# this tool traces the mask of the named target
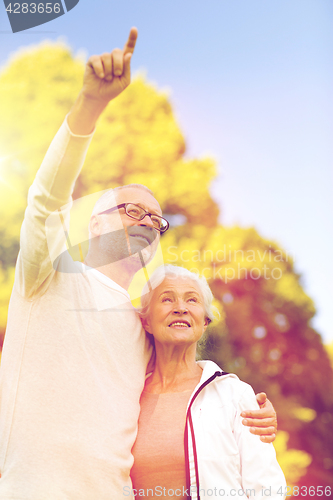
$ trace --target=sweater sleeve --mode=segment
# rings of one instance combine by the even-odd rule
[[[49,148],[28,194],[28,204],[21,230],[20,245],[20,250],[16,267],[15,286],[21,295],[30,299],[37,294],[42,293],[54,275],[53,263],[50,256],[56,252],[50,245],[57,248],[65,242],[64,233],[59,231],[56,238],[47,238],[47,228],[46,221],[50,214],[71,202],[74,185],[82,167],[92,135],[86,136],[77,136],[70,131],[66,118],[52,142]],[[59,243],[59,237],[63,239]]]
[[[249,385],[245,384],[245,389],[241,395],[237,405],[234,430],[235,436],[240,452],[241,466],[242,486],[248,498],[262,498],[278,500],[284,500],[286,491],[286,483],[284,475],[277,461],[275,450],[273,444],[263,443],[258,436],[251,433],[248,427],[243,425],[240,413],[245,410],[257,410],[258,406],[253,389]]]

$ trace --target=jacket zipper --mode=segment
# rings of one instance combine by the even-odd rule
[[[200,494],[198,463],[197,457],[196,446],[193,423],[192,419],[191,410],[192,405],[199,394],[204,388],[216,378],[228,374],[227,372],[217,372],[216,372],[200,386],[193,396],[190,402],[187,410],[184,437],[185,466],[186,478],[186,484],[187,500],[191,500],[191,496],[190,493],[191,489],[190,472],[189,455],[188,448],[188,427],[190,427],[194,460],[195,468],[196,480],[197,496],[197,500],[200,500]]]

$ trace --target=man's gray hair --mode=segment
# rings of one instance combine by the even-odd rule
[[[198,285],[204,299],[205,316],[209,323],[219,316],[218,309],[212,305],[214,298],[206,279],[202,276],[201,278],[198,274],[192,272],[185,268],[168,264],[168,265],[161,266],[156,269],[142,290],[141,299],[141,306],[139,313],[141,318],[146,318],[149,314],[149,307],[154,289],[162,283],[166,277],[170,276],[174,278],[184,279],[190,279]]]
[[[104,193],[96,202],[91,215],[96,215],[114,206],[115,201],[118,191],[129,188],[138,188],[144,190],[152,195],[154,195],[152,191],[144,185],[132,183],[127,185],[117,187],[109,190]]]

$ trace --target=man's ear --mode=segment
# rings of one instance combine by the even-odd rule
[[[99,236],[101,233],[101,226],[100,221],[98,216],[93,215],[90,219],[89,224],[89,232],[94,236]]]

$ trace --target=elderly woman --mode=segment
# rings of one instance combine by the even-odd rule
[[[196,346],[214,316],[212,304],[213,297],[206,280],[185,269],[173,266],[166,266],[156,270],[150,281],[150,291],[144,290],[141,314],[145,331],[152,335],[156,353],[156,361],[153,371],[147,378],[142,396],[138,435],[133,449],[134,465],[131,471],[134,494],[144,498],[197,499],[209,496],[241,498],[275,498],[280,500],[285,497],[285,479],[277,462],[273,445],[263,443],[242,424],[241,412],[246,409],[259,409],[251,387],[238,379],[237,375],[225,373],[212,361],[196,361]]]

